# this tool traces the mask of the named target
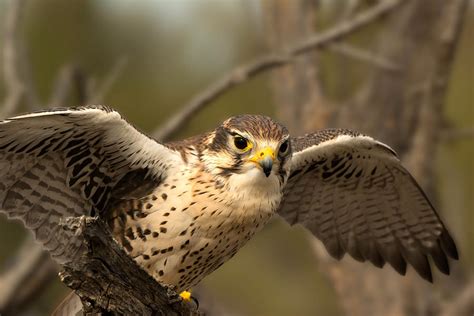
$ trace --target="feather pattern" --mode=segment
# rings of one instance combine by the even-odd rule
[[[195,284],[231,257],[276,211],[291,224],[301,223],[321,240],[331,255],[339,260],[346,252],[359,261],[369,261],[379,268],[388,263],[401,274],[405,274],[408,262],[425,279],[432,280],[429,256],[441,272],[449,274],[448,257],[459,258],[454,242],[422,190],[388,146],[371,138],[349,130],[330,129],[288,140],[289,135],[285,127],[265,116],[243,115],[230,118],[210,133],[163,145],[140,133],[111,108],[99,106],[58,109],[17,116],[0,122],[0,211],[23,222],[60,264],[74,260],[84,245],[81,238],[61,228],[61,220],[71,216],[98,215],[108,223],[116,239],[135,260],[156,279],[184,289]],[[266,146],[276,153],[270,177],[251,159],[257,149]],[[253,149],[244,153],[235,150],[232,141],[234,133],[245,135],[255,145]]]
[[[134,171],[141,171],[142,183],[146,179],[155,182],[166,177],[169,166],[182,160],[178,153],[150,139],[139,132],[123,119],[118,113],[107,107],[93,106],[70,109],[59,109],[18,116],[0,122],[0,211],[6,213],[8,217],[21,220],[25,226],[33,231],[36,237],[59,263],[71,261],[82,247],[82,241],[68,231],[61,229],[59,223],[62,218],[84,215],[97,215],[107,209],[114,191],[123,185],[122,178]]]
[[[431,269],[427,257],[431,256],[436,266],[444,273],[449,274],[448,256],[457,260],[458,255],[455,245],[447,230],[428,199],[414,179],[401,164],[393,150],[386,145],[371,138],[349,130],[339,129],[329,129],[292,139],[293,152],[290,175],[278,213],[291,224],[302,224],[323,242],[330,255],[340,260],[346,252],[359,261],[368,260],[378,267],[382,267],[387,261],[399,274],[405,274],[407,262],[426,280],[432,281]]]

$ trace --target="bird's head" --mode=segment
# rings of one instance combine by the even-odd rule
[[[268,117],[259,115],[239,115],[228,119],[215,129],[208,140],[206,164],[209,172],[219,177],[227,178],[232,177],[245,177],[245,182],[260,182],[264,184],[268,181],[283,183],[289,174],[289,166],[288,161],[291,156],[291,146],[288,132],[286,128]]]

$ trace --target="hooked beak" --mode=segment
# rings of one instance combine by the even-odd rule
[[[254,156],[250,158],[250,161],[257,163],[260,165],[263,171],[267,178],[271,174],[273,163],[275,156],[274,150],[269,147],[266,147],[261,150],[258,151]]]

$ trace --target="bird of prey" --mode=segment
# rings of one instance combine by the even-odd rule
[[[344,129],[326,129],[300,137],[291,137],[284,126],[265,116],[255,115],[242,115],[229,118],[211,132],[176,142],[160,143],[142,134],[111,108],[99,106],[51,110],[18,116],[0,122],[0,209],[9,217],[21,220],[56,261],[63,264],[75,260],[85,245],[80,238],[59,225],[62,218],[82,215],[97,216],[108,224],[114,238],[137,263],[158,281],[173,286],[178,291],[187,290],[232,257],[273,215],[278,214],[291,224],[301,224],[319,238],[333,257],[340,259],[347,253],[358,261],[369,261],[379,268],[387,262],[403,276],[409,263],[422,278],[432,282],[429,256],[441,272],[449,274],[448,257],[459,259],[456,247],[445,226],[424,193],[390,147],[368,136]]]

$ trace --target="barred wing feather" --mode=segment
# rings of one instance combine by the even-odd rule
[[[428,257],[430,256],[440,271],[449,275],[449,266],[447,257],[457,259],[458,255],[455,244],[440,218],[422,190],[410,174],[401,164],[394,151],[386,145],[371,138],[352,131],[340,129],[329,129],[292,139],[293,153],[291,164],[291,171],[279,212],[282,217],[292,224],[300,223],[321,239],[329,253],[339,260],[346,252],[359,261],[369,261],[380,268],[387,262],[402,275],[406,272],[407,263],[412,265],[425,280],[433,281]]]
[[[82,246],[82,241],[58,224],[62,218],[84,215],[97,215],[106,210],[114,190],[130,173],[139,173],[145,181],[158,182],[165,177],[169,167],[180,159],[177,153],[140,133],[116,112],[108,108],[97,106],[39,112],[11,118],[0,122],[0,212],[6,213],[7,217],[19,219],[34,233],[36,238],[51,254],[54,259],[61,263],[72,261]]]

